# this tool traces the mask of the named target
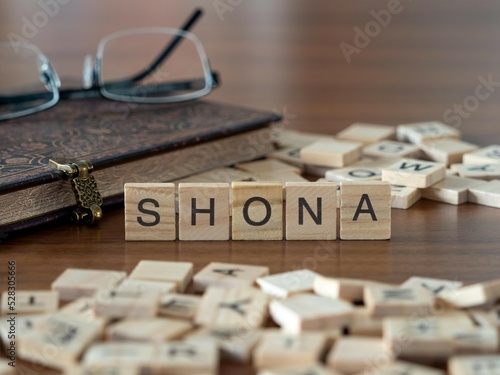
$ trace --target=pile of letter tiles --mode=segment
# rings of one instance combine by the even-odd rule
[[[466,286],[459,281],[412,277],[400,285],[357,279],[325,277],[311,270],[303,269],[270,275],[267,267],[262,266],[212,262],[194,274],[192,263],[141,260],[130,273],[114,270],[67,269],[52,282],[51,290],[17,291],[15,309],[9,309],[8,292],[2,292],[0,334],[5,358],[0,359],[0,375],[55,372],[52,368],[66,375],[217,374],[241,373],[265,375],[326,375],[330,374],[425,375],[495,375],[500,373],[499,335],[500,317],[500,279]]]

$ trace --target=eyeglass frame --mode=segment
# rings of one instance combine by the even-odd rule
[[[38,47],[30,43],[22,42],[0,42],[0,46],[5,45],[28,48],[37,54],[39,74],[47,80],[41,82],[46,86],[50,86],[53,97],[49,102],[43,104],[6,115],[0,115],[0,121],[26,116],[42,111],[55,105],[62,99],[66,100],[83,99],[102,97],[112,100],[119,101],[150,104],[171,103],[186,101],[200,98],[208,94],[211,90],[219,85],[219,74],[211,70],[208,58],[199,39],[189,30],[198,18],[204,13],[199,7],[191,15],[180,29],[164,27],[150,27],[121,30],[103,37],[98,44],[97,52],[90,71],[86,70],[84,64],[84,83],[82,89],[59,89],[61,84],[58,75],[49,60]],[[204,76],[205,84],[204,88],[195,92],[182,94],[176,96],[159,98],[153,97],[140,97],[140,101],[136,96],[117,95],[106,91],[105,85],[115,84],[122,85],[128,82],[132,83],[138,81],[154,72],[174,50],[183,38],[191,40],[195,46],[201,60]],[[109,83],[103,81],[101,73],[104,48],[107,42],[116,38],[129,35],[145,34],[146,33],[163,33],[176,36],[146,69],[131,78]],[[161,86],[184,87],[195,83],[197,81],[188,81],[162,84]],[[29,100],[34,95],[41,94],[24,94],[9,98],[15,103],[17,99]],[[88,63],[92,56],[86,56],[84,63]],[[90,73],[90,85],[86,85],[85,79],[89,79]]]

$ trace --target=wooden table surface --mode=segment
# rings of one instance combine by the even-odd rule
[[[286,0],[226,2],[226,8],[217,8],[217,1],[100,1],[70,2],[52,9],[45,25],[40,3],[9,0],[0,3],[0,33],[3,40],[16,34],[39,46],[52,61],[63,82],[78,82],[85,53],[94,53],[100,37],[116,30],[142,26],[178,26],[196,5],[204,6],[206,15],[193,31],[200,36],[213,66],[222,76],[222,85],[209,98],[284,113],[286,128],[332,134],[356,121],[393,125],[428,120],[446,121],[446,112],[473,95],[482,77],[500,83],[500,3],[495,1],[402,2],[385,26],[376,26],[374,14],[388,8],[390,1],[351,2],[343,1],[294,1]],[[105,218],[98,227],[56,226],[7,240],[0,245],[2,263],[0,273],[3,281],[8,260],[16,260],[18,289],[48,288],[52,280],[67,267],[115,269],[129,271],[142,259],[192,261],[196,271],[211,261],[268,265],[273,273],[305,267],[327,275],[401,282],[413,275],[447,278],[473,282],[500,277],[500,210],[471,204],[456,206],[422,200],[409,210],[393,210],[391,241],[371,241],[183,242],[124,242],[124,213],[121,207],[105,212]],[[500,84],[492,84],[491,95],[449,124],[460,127],[464,139],[483,146],[500,143],[498,128]],[[346,60],[340,44],[355,46],[356,30],[367,27],[372,36]]]

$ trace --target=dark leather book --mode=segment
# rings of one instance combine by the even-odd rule
[[[166,182],[211,169],[253,159],[264,155],[272,150],[272,144],[270,124],[281,119],[276,113],[255,110],[203,100],[177,104],[153,105],[126,103],[92,99],[61,102],[52,108],[33,115],[0,123],[0,236],[4,237],[8,233],[66,217],[76,203],[70,183],[64,179],[64,173],[49,166],[49,160],[87,160],[95,166],[92,174],[95,178],[104,203],[119,202],[123,199],[123,184],[127,182]]]

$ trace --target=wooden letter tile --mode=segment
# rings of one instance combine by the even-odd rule
[[[348,326],[348,331],[350,335],[359,336],[363,336],[382,337],[383,329],[382,324],[384,319],[378,318],[373,318],[369,310],[363,306],[355,306],[352,317],[351,321]]]
[[[452,357],[448,362],[448,373],[451,375],[473,375],[477,374],[484,375],[497,375],[500,371],[500,355],[486,355],[478,356],[480,355],[460,356]]]
[[[449,291],[457,289],[461,287],[463,283],[459,281],[445,280],[442,279],[428,278],[414,276],[411,277],[402,284],[401,285],[402,288],[410,288],[421,287],[425,289],[429,292],[434,296],[438,296]]]
[[[184,320],[180,320],[164,318],[153,318],[151,319],[126,319],[110,325],[105,330],[106,337],[110,340],[115,341],[130,341],[153,342],[159,343],[176,339],[183,335],[192,329],[192,324]]]
[[[254,366],[258,369],[269,369],[278,368],[286,366],[300,366],[310,364],[314,364],[318,362],[324,350],[327,343],[327,338],[323,333],[311,332],[305,332],[300,335],[296,335],[288,334],[277,331],[265,332],[263,338],[254,351]]]
[[[470,179],[456,176],[447,176],[445,179],[425,189],[423,189],[421,193],[423,198],[450,204],[459,205],[467,202],[469,189],[484,183],[484,181],[474,179]]]
[[[101,366],[79,365],[67,366],[63,371],[63,375],[141,375],[141,370],[139,367],[131,366],[127,367],[121,366]]]
[[[135,292],[150,291],[155,291],[161,295],[173,292],[175,292],[177,287],[176,283],[172,282],[152,281],[139,280],[131,279],[125,279],[116,289],[123,291]]]
[[[13,366],[9,365],[10,362],[4,359],[0,359],[0,375],[16,375],[17,373],[16,371],[15,366]]]
[[[381,180],[381,169],[379,168],[368,166],[358,166],[352,167],[353,166],[344,168],[334,169],[327,171],[325,175],[328,180],[339,181],[360,181]]]
[[[258,375],[340,375],[339,373],[329,369],[324,366],[320,364],[308,364],[304,365],[295,365],[273,369],[259,371]]]
[[[462,287],[463,288],[457,289],[449,290],[440,294],[439,298],[453,306],[460,308],[476,307],[496,303],[500,297],[500,279],[489,281],[482,283],[478,283]]]
[[[402,185],[391,185],[391,208],[402,209],[407,209],[420,200],[421,196],[421,190],[417,188],[413,187],[409,187]]]
[[[305,293],[295,295],[285,300],[275,300],[270,303],[270,313],[273,319],[285,332],[297,334],[306,330],[322,330],[334,328],[341,328],[347,325],[351,321],[353,312],[353,306],[347,302],[326,297],[319,296],[312,294]]]
[[[113,289],[105,289],[97,292],[95,298],[95,311],[97,315],[113,319],[130,318],[153,318],[157,313],[159,305],[159,295],[158,291],[149,290],[145,291],[123,291],[117,288]]]
[[[93,270],[68,268],[51,284],[51,288],[59,292],[59,298],[63,301],[70,301],[82,297],[91,297],[95,294],[97,290],[105,288],[113,288],[125,279],[126,273],[124,272],[108,270]]]
[[[210,327],[221,328],[257,328],[262,326],[266,321],[268,314],[269,297],[258,289],[250,287],[227,288],[214,286],[211,286],[206,289],[199,306],[198,312],[195,318],[196,324]]]
[[[337,184],[333,183],[294,183],[290,182],[286,184],[286,240],[335,240],[337,236]]]
[[[488,164],[452,164],[450,168],[455,172],[461,177],[468,178],[474,178],[484,180],[489,180],[500,179],[500,163],[490,163]]]
[[[287,147],[282,149],[281,149],[267,155],[265,156],[268,158],[275,159],[283,162],[290,165],[297,167],[302,171],[303,164],[300,158],[300,147]]]
[[[129,279],[156,281],[171,282],[176,283],[176,288],[177,292],[184,292],[191,280],[193,272],[193,264],[189,262],[154,261],[145,260],[141,260],[130,274]]]
[[[445,375],[445,371],[435,368],[427,366],[419,365],[414,363],[398,360],[391,362],[384,366],[377,367],[377,368],[370,371],[370,375]]]
[[[396,135],[396,128],[393,126],[362,123],[356,123],[352,124],[335,135],[335,139],[350,141],[360,142],[366,144],[370,144],[384,140],[389,139],[394,139]]]
[[[375,317],[379,317],[395,315],[409,315],[413,313],[418,313],[422,315],[430,314],[433,303],[433,295],[421,286],[411,287],[391,287],[367,286],[364,290],[364,300],[366,308],[370,311],[371,315]]]
[[[346,301],[355,302],[359,303],[363,301],[364,288],[368,286],[391,287],[391,284],[385,284],[367,280],[347,278],[331,278],[318,275],[314,280],[314,293],[326,297],[337,299],[342,299]]]
[[[494,354],[498,352],[499,346],[499,334],[497,330],[489,327],[475,327],[473,328],[456,328],[451,335],[451,339],[455,354]]]
[[[159,353],[158,344],[138,342],[108,342],[104,343],[97,343],[89,347],[83,356],[82,363],[84,366],[107,367],[111,366],[128,367],[137,367],[141,369],[141,373],[150,373],[157,360],[157,356]]]
[[[300,157],[303,163],[329,167],[344,167],[354,162],[360,158],[363,144],[358,142],[352,142],[333,140],[322,140],[314,143],[301,149]]]
[[[363,149],[363,155],[375,157],[382,157],[415,158],[420,158],[420,149],[415,145],[402,142],[392,141],[385,140],[365,147]]]
[[[469,202],[492,207],[500,208],[500,180],[494,180],[483,184],[475,186],[470,188],[468,194],[468,200]]]
[[[292,294],[306,292],[312,292],[315,278],[320,275],[319,274],[304,268],[303,270],[291,271],[272,275],[256,279],[256,282],[265,293],[278,298],[286,298]]]
[[[3,292],[1,296],[1,303],[0,314],[14,313],[21,314],[38,314],[54,312],[58,309],[59,303],[59,293],[56,291],[51,291],[38,290],[34,291],[16,291],[16,294],[13,300],[16,303],[13,305],[9,305],[9,296],[7,291]]]
[[[340,230],[340,238],[343,240],[377,240],[390,239],[391,235],[391,189],[389,183],[376,181],[370,182],[366,181],[354,182],[342,181],[341,186]]]
[[[478,148],[478,146],[469,143],[454,139],[439,139],[426,143],[422,143],[420,147],[424,156],[430,160],[443,163],[447,165],[454,163],[460,163],[464,154]]]
[[[168,241],[176,239],[175,191],[175,184],[171,183],[126,183],[124,187],[125,207],[125,239],[128,241]]]
[[[483,164],[496,163],[500,163],[500,145],[492,145],[475,151],[464,154],[463,159],[463,164]]]
[[[411,159],[404,159],[391,166],[382,170],[382,180],[387,181],[393,184],[409,186],[420,188],[426,188],[444,179],[446,172],[446,168],[444,164],[440,163]]]
[[[161,297],[160,299],[159,312],[158,310],[159,315],[177,318],[192,320],[195,316],[198,310],[198,307],[201,300],[200,296],[185,294],[168,294]]]
[[[336,341],[333,348],[328,355],[326,360],[327,366],[340,373],[348,375],[360,373],[362,371],[369,371],[375,367],[381,358],[385,359],[385,362],[389,362],[392,358],[392,354],[386,350],[383,346],[382,340],[378,338],[349,336],[340,338]]]
[[[218,348],[214,340],[201,340],[197,341],[193,340],[186,342],[172,342],[159,345],[159,352],[156,357],[155,361],[155,367],[161,374],[184,375],[199,374],[216,375],[218,372],[219,357]]]
[[[283,214],[282,210],[283,192],[283,187],[281,183],[246,182],[232,182],[232,240],[281,240],[283,237]]]
[[[453,127],[437,121],[429,121],[431,122],[426,122],[407,124],[398,125],[397,130],[397,139],[400,141],[407,141],[417,145],[425,142],[435,141],[439,139],[460,139],[460,131]]]
[[[179,199],[179,240],[229,240],[229,184],[225,183],[206,183],[202,184],[190,183],[182,183],[178,185]]]
[[[227,263],[222,263],[212,262],[200,271],[193,277],[194,289],[197,292],[202,292],[209,286],[233,287],[244,286],[253,286],[257,278],[269,275],[269,268],[260,266],[246,265]]]

